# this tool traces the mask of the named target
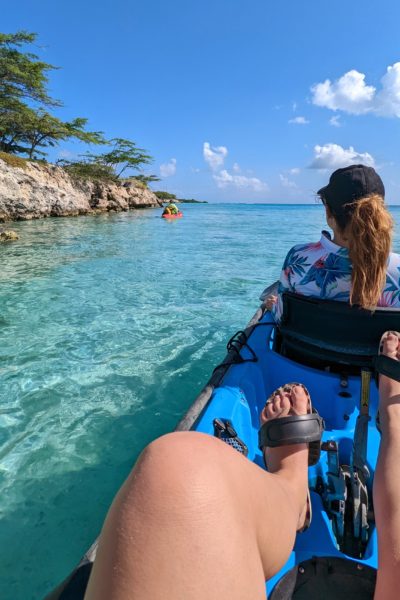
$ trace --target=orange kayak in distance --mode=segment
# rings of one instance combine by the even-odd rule
[[[180,212],[176,214],[162,214],[162,218],[169,219],[171,219],[182,218],[184,213]]]

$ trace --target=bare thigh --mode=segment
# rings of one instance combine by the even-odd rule
[[[265,580],[277,572],[286,561],[294,543],[298,513],[289,485],[276,474],[269,474],[215,438],[194,432],[183,432],[164,436],[147,447],[113,503],[103,528],[99,550],[85,600],[159,599],[194,600],[200,599],[219,600],[226,593],[231,600],[259,599],[265,598]]]

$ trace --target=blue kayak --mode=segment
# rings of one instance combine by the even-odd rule
[[[283,314],[281,324],[277,327],[270,312],[261,306],[245,329],[234,335],[227,345],[228,353],[222,363],[215,368],[211,378],[177,426],[176,430],[193,430],[220,437],[260,467],[265,469],[258,443],[259,418],[267,397],[278,387],[289,382],[302,382],[309,390],[313,404],[325,422],[319,461],[309,469],[309,484],[312,507],[312,520],[310,528],[297,536],[294,548],[286,564],[265,586],[270,600],[309,599],[337,600],[353,596],[359,600],[372,600],[375,586],[378,552],[372,500],[372,485],[380,441],[377,420],[378,393],[375,374],[380,370],[382,357],[378,356],[379,340],[386,330],[400,330],[400,310],[378,309],[372,313],[342,303],[309,298],[288,293],[283,296]],[[54,600],[64,598],[83,598],[86,582],[96,551],[96,542],[69,578],[47,598]],[[273,290],[272,286],[264,291],[262,299]],[[400,381],[400,372],[392,375]]]

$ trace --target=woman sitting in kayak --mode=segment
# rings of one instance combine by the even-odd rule
[[[282,293],[286,291],[326,299],[349,302],[368,309],[384,306],[398,308],[400,304],[400,256],[391,252],[393,220],[384,203],[385,190],[382,180],[373,168],[362,165],[354,165],[335,171],[331,176],[328,185],[317,191],[325,207],[327,223],[333,232],[333,239],[324,231],[319,242],[294,246],[288,253],[283,266],[277,296],[270,296],[266,302],[267,308],[271,309],[275,319],[279,322],[282,312]]]
[[[175,215],[179,213],[179,210],[177,206],[171,201],[170,201],[168,205],[165,208],[163,212],[163,214],[170,214]]]

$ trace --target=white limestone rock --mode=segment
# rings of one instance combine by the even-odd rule
[[[25,220],[53,216],[71,216],[111,211],[124,211],[137,208],[161,207],[163,203],[149,190],[138,187],[131,181],[116,183],[95,182],[73,179],[60,167],[50,164],[43,164],[32,162],[26,162],[26,167],[22,168],[9,165],[0,158],[0,222],[11,220]]]

